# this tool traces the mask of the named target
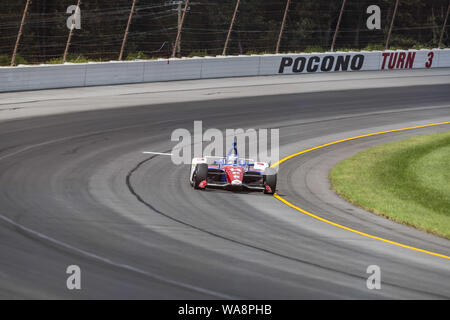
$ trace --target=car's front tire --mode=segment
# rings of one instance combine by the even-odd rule
[[[267,168],[264,173],[264,186],[266,187],[264,191],[265,194],[274,194],[276,189],[277,181],[277,172],[272,168]],[[267,189],[267,185],[268,186],[270,190]]]
[[[202,189],[200,186],[200,185],[203,181],[207,180],[208,170],[208,165],[205,163],[199,163],[201,164],[197,164],[194,174],[193,178],[194,186],[195,189]]]

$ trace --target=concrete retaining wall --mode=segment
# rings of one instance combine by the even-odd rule
[[[369,70],[381,70],[450,67],[450,49],[427,50],[352,52],[345,52],[323,53],[238,56],[194,58],[142,61],[52,65],[5,67],[0,67],[0,92],[76,87],[164,81],[229,77],[326,72],[335,72]]]

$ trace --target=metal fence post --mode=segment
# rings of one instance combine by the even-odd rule
[[[65,63],[67,58],[67,56],[69,49],[74,28],[76,23],[76,18],[79,13],[81,2],[81,0],[78,0],[77,7],[74,16],[72,20],[72,24],[70,29],[69,32],[68,40],[67,41],[65,51],[63,57],[63,63]]]
[[[275,53],[278,54],[284,29],[290,4],[291,0],[287,0],[281,27],[277,42]]]
[[[439,50],[441,48],[443,39],[443,35],[444,35],[447,22],[450,10],[450,2],[449,4],[446,13],[446,14],[443,25],[441,32],[440,38],[438,46]]]
[[[181,22],[178,27],[178,30],[176,39],[175,43],[173,47],[172,56],[170,57],[174,58],[176,54],[177,48],[179,44],[180,39],[182,30],[182,28],[186,14],[188,8],[189,2],[189,0],[186,0],[184,10],[182,15]]]
[[[335,33],[334,34],[330,51],[333,53],[336,40],[340,25],[344,9],[346,2],[346,0],[343,0],[339,16],[338,21],[336,27]]]
[[[120,61],[122,60],[127,38],[129,32],[129,28],[133,17],[136,1],[137,0],[133,0],[131,9],[128,21],[124,35],[122,44],[118,60]]]
[[[394,22],[398,8],[399,2],[399,0],[396,0],[396,1],[392,18],[388,34],[385,46],[385,49],[388,50],[389,48],[389,44],[392,31]]]
[[[232,19],[227,36],[222,54],[222,55],[226,55],[227,50],[229,41],[233,27],[237,14],[240,3],[240,0],[237,0],[234,12],[232,18]]]
[[[17,52],[21,37],[25,20],[28,10],[29,6],[31,2],[30,0],[27,0],[23,14],[20,26],[17,37],[11,61],[11,66],[14,66],[15,64],[15,60]]]

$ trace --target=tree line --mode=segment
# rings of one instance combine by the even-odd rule
[[[84,0],[81,4],[81,29],[74,30],[70,51],[70,59],[74,61],[117,59],[130,11],[132,0]],[[31,63],[60,62],[66,44],[68,33],[66,22],[70,14],[65,11],[71,5],[76,4],[76,0],[39,0],[31,3],[18,52],[19,58]],[[168,57],[172,50],[176,36],[180,11],[176,1],[160,0],[137,0],[124,57],[130,59]],[[287,18],[285,29],[281,43],[280,52],[305,52],[329,50],[343,0],[292,0]],[[275,48],[287,0],[242,0],[229,44],[228,54],[274,53]],[[191,0],[183,28],[180,47],[182,56],[221,55],[236,1],[232,0]],[[337,50],[383,49],[393,12],[395,0],[347,0],[335,46]],[[449,0],[400,0],[391,40],[391,48],[428,48],[437,47]],[[0,64],[11,56],[26,0],[6,0],[0,8]],[[366,10],[369,5],[378,5],[381,10],[381,30],[369,30],[365,24],[369,15]],[[443,44],[449,45],[449,36],[446,31]]]

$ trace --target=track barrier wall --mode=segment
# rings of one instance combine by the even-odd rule
[[[416,69],[450,67],[450,49],[436,49],[428,50],[414,50],[343,52],[264,55],[182,58],[140,61],[89,63],[77,64],[22,66],[14,67],[0,67],[0,92],[4,92],[61,88],[168,81],[234,77],[276,75],[289,75],[307,73],[332,72],[347,72],[371,70]]]

